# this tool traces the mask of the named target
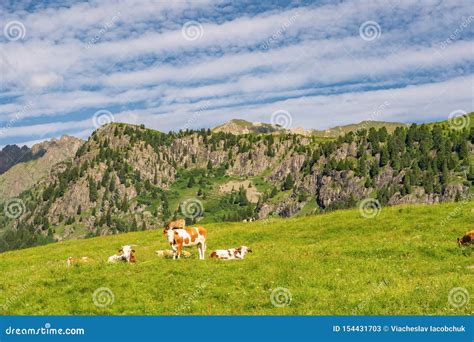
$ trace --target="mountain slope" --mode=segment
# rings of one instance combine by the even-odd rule
[[[15,165],[8,170],[4,174],[0,175],[0,200],[17,196],[22,192],[34,186],[43,178],[49,175],[53,167],[57,164],[65,161],[73,157],[83,142],[82,140],[68,136],[63,136],[58,140],[54,139],[34,145],[30,150],[32,155],[37,157],[26,162],[21,162]]]
[[[162,227],[165,221],[175,217],[186,217],[189,223],[198,221],[202,223],[262,219],[272,216],[288,217],[357,206],[365,198],[379,206],[407,203],[435,203],[462,199],[468,194],[473,178],[472,156],[474,131],[451,130],[441,126],[413,125],[408,128],[398,126],[391,135],[386,128],[363,130],[348,133],[335,139],[324,139],[287,133],[236,135],[206,130],[171,133],[167,134],[132,125],[110,124],[96,131],[79,149],[74,159],[53,170],[50,176],[21,197],[24,213],[15,219],[0,217],[7,229],[2,236],[9,248],[19,248],[48,241],[96,236]]]
[[[428,205],[384,207],[376,218],[368,219],[361,216],[359,210],[343,210],[322,215],[291,219],[275,219],[246,223],[218,223],[205,225],[208,231],[208,250],[204,261],[197,260],[195,248],[186,249],[194,254],[194,258],[176,261],[156,258],[154,250],[170,248],[160,231],[137,232],[75,241],[66,241],[45,246],[0,254],[0,272],[9,276],[3,277],[0,294],[1,314],[94,315],[128,314],[137,315],[209,315],[235,314],[261,315],[467,315],[472,313],[472,303],[456,307],[450,305],[449,294],[452,289],[461,287],[472,293],[474,288],[469,278],[473,275],[473,248],[458,248],[455,239],[467,230],[474,229],[472,209],[474,202]],[[241,245],[248,245],[254,250],[243,260],[226,262],[208,258],[213,249],[229,248]],[[124,244],[136,244],[137,264],[107,264],[106,259]],[[273,307],[270,298],[272,291],[278,288],[293,297],[287,306]],[[94,260],[89,264],[77,265],[67,270],[66,259],[71,256],[75,257],[88,256]],[[94,292],[100,288],[106,288],[101,302],[105,307],[95,306],[93,300]]]
[[[312,131],[314,135],[325,137],[337,137],[346,134],[350,132],[356,132],[361,129],[370,130],[371,128],[378,129],[385,127],[388,132],[391,133],[398,127],[408,127],[408,124],[392,122],[376,121],[369,121],[363,121],[359,123],[340,126],[338,126],[325,130],[314,130]]]

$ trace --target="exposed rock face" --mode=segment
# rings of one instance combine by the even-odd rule
[[[57,164],[71,159],[76,153],[79,147],[83,144],[82,140],[69,136],[64,136],[59,139],[54,139],[36,144],[29,151],[32,157],[28,162],[21,162],[15,165],[6,172],[0,176],[0,199],[10,198],[17,196],[22,192],[32,187],[50,174]]]
[[[64,236],[74,236],[71,226],[76,223],[84,225],[92,235],[125,231],[120,228],[123,224],[160,228],[167,217],[177,213],[183,195],[199,197],[199,201],[205,202],[204,192],[215,202],[208,204],[216,212],[221,211],[223,196],[232,197],[232,189],[226,189],[226,184],[240,184],[246,189],[247,202],[241,192],[238,202],[233,199],[232,205],[237,204],[236,211],[251,209],[247,217],[266,218],[270,216],[290,217],[296,214],[309,202],[320,210],[354,207],[359,200],[379,194],[384,189],[384,204],[421,203],[433,203],[453,200],[470,189],[461,183],[468,180],[452,167],[451,174],[459,178],[459,184],[449,184],[441,191],[427,194],[419,181],[408,190],[403,189],[404,180],[411,171],[409,162],[403,167],[381,166],[381,148],[387,148],[386,142],[373,154],[366,137],[358,139],[355,135],[332,140],[323,146],[320,138],[307,135],[295,135],[279,129],[279,134],[260,134],[242,135],[226,134],[224,127],[216,133],[200,132],[184,132],[165,134],[132,125],[112,124],[97,130],[86,143],[68,137],[33,147],[32,151],[46,151],[42,157],[24,164],[24,179],[37,174],[49,174],[39,180],[33,179],[18,185],[15,194],[36,182],[31,201],[36,203],[27,219],[28,224],[46,226],[41,218],[47,218],[47,224],[68,226]],[[196,187],[185,183],[191,178],[184,179],[182,173],[200,171],[199,177],[201,195]],[[366,163],[377,166],[375,171],[368,166],[361,172],[359,159],[360,149],[367,155]],[[177,191],[177,184],[182,184],[181,193]],[[208,176],[213,171],[216,179]],[[247,190],[252,185],[252,194]],[[267,129],[266,125],[255,125]]]
[[[322,176],[319,191],[319,200],[323,207],[328,207],[335,202],[345,202],[349,200],[351,196],[354,198],[366,198],[370,190],[364,187],[363,181],[357,177],[356,178],[351,170],[346,172],[338,172],[333,175],[335,176]]]

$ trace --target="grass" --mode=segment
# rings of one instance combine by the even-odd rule
[[[472,208],[474,201],[447,204],[386,207],[374,220],[361,217],[358,210],[343,210],[315,216],[244,223],[218,223],[206,225],[208,232],[208,256],[211,249],[248,245],[255,251],[244,260],[232,261],[185,259],[176,261],[156,258],[154,250],[169,248],[161,231],[147,231],[58,243],[0,254],[0,270],[2,277],[0,284],[0,310],[1,314],[64,314],[68,315],[155,314],[232,315],[239,314],[262,315],[352,315],[357,314],[397,315],[419,314],[426,315],[464,315],[473,313],[472,302],[458,308],[451,306],[448,301],[448,293],[452,288],[462,287],[474,294],[473,247],[459,248],[455,239],[465,232],[474,228]],[[105,260],[124,244],[136,244],[138,263],[134,265],[124,264],[107,264]],[[103,308],[94,305],[92,293],[101,287],[109,288],[114,294],[114,303]],[[269,299],[272,290],[280,287],[288,290],[293,298],[289,306],[274,307]],[[70,256],[88,256],[94,259],[93,263],[66,268],[65,259]],[[196,249],[188,249],[196,255]]]

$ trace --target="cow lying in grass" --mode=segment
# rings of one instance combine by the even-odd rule
[[[474,244],[474,230],[468,232],[462,237],[457,239],[458,244],[460,247],[464,245]]]
[[[199,259],[204,260],[205,256],[207,232],[204,227],[198,226],[184,229],[171,229],[166,226],[162,234],[166,234],[173,251],[173,259],[179,258],[182,253],[182,247],[197,246],[199,254]]]
[[[165,258],[171,258],[175,255],[174,254],[173,250],[158,250],[154,252],[156,253],[158,257]],[[191,253],[183,250],[181,254],[183,257],[188,258],[191,256]]]
[[[135,250],[129,245],[124,245],[118,252],[118,254],[113,255],[108,258],[108,263],[113,263],[119,261],[125,261],[129,263],[136,263]]]
[[[84,263],[88,263],[90,260],[90,258],[86,256],[80,258],[68,257],[67,261],[67,267],[69,267],[74,264]]]
[[[251,253],[252,251],[251,249],[245,246],[240,246],[242,247],[233,248],[225,250],[216,250],[212,252],[210,256],[211,258],[215,258],[227,260],[244,259],[245,255],[249,252]]]

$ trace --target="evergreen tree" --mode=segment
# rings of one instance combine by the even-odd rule
[[[187,185],[188,188],[192,188],[195,184],[195,181],[193,176],[191,175],[189,178]]]
[[[89,198],[91,202],[96,202],[98,197],[97,187],[93,179],[90,176],[89,181]]]
[[[379,165],[382,167],[386,166],[388,164],[389,158],[389,154],[388,150],[386,146],[383,146],[380,153],[380,158]]]
[[[288,174],[285,179],[283,183],[283,187],[282,188],[284,191],[293,189],[294,184],[294,180],[291,174]]]

